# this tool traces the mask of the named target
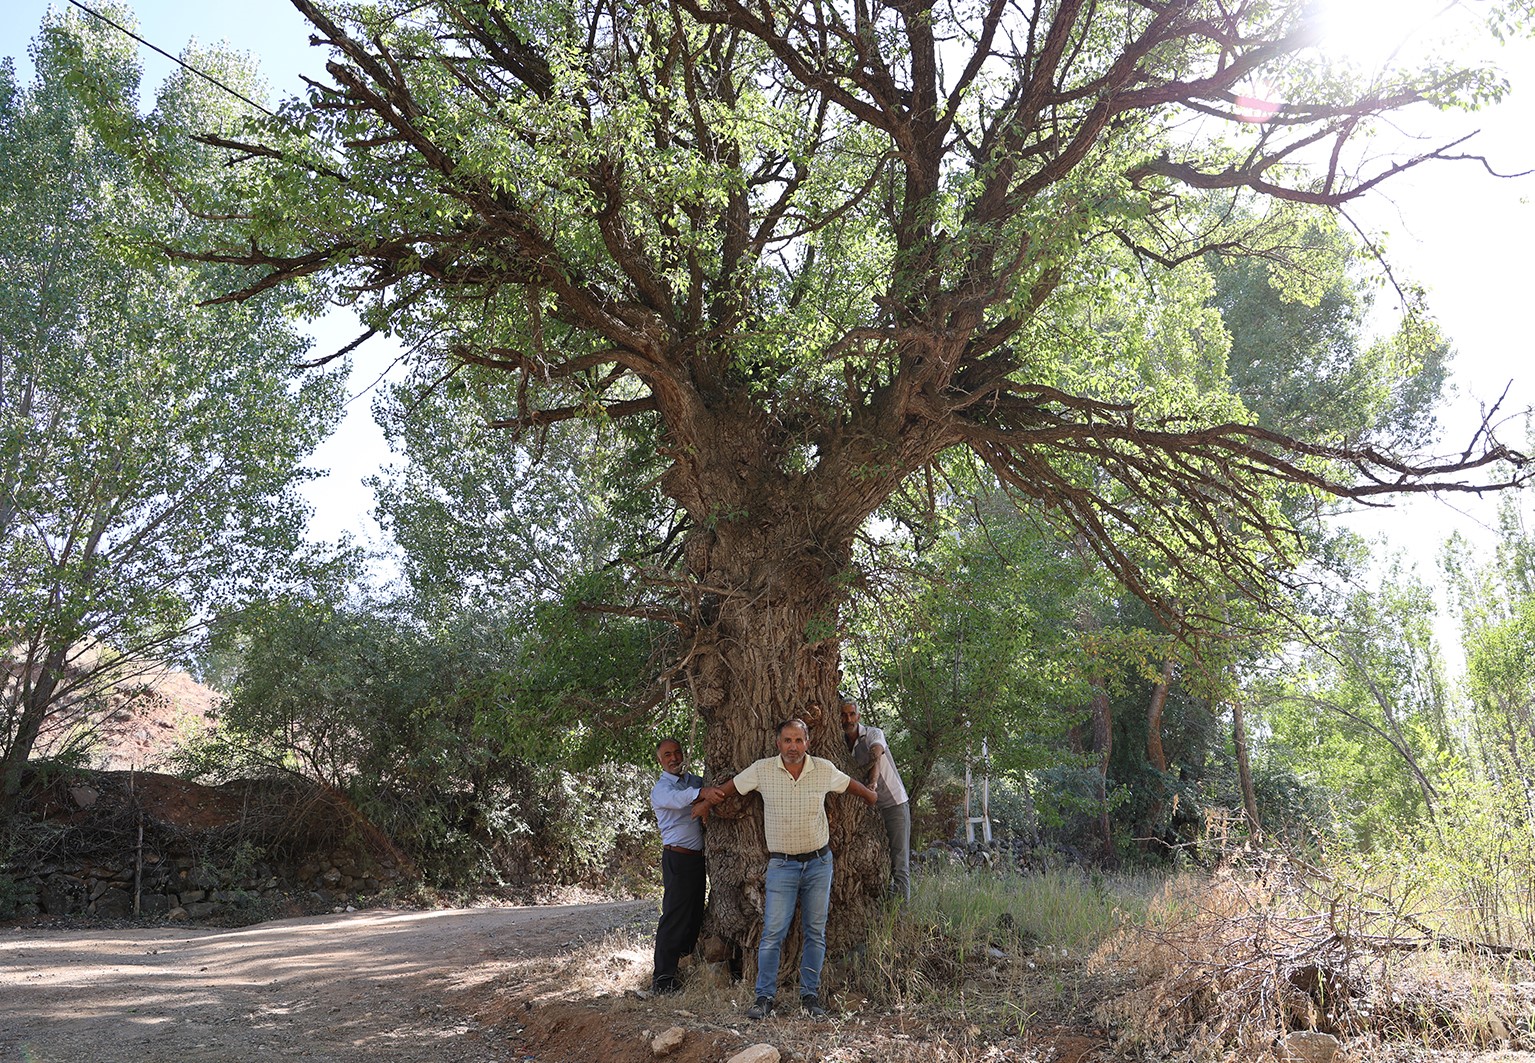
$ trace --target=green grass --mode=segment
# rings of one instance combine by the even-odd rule
[[[911,917],[934,921],[948,930],[960,943],[998,936],[999,928],[1014,927],[1012,935],[1023,942],[1075,951],[1094,948],[1114,933],[1123,918],[1143,920],[1151,899],[1166,880],[1164,875],[1147,873],[1101,873],[1070,869],[1053,870],[1038,874],[948,869],[917,879],[909,910]]]
[[[1148,904],[1165,880],[1160,875],[1057,870],[1036,874],[951,867],[916,877],[910,903],[885,907],[869,928],[864,983],[871,994],[890,1006],[947,1008],[957,1005],[968,1017],[998,1019],[1010,1014],[1009,1025],[1020,1025],[1020,1014],[1055,1010],[1076,1000],[1086,957],[1116,932],[1125,920],[1144,920]]]

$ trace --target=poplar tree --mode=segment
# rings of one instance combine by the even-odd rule
[[[0,417],[0,820],[12,808],[24,766],[40,740],[86,725],[108,692],[186,652],[212,611],[233,606],[281,575],[300,546],[308,513],[295,489],[309,474],[301,465],[339,415],[338,383],[295,369],[308,347],[294,317],[294,293],[276,293],[211,310],[200,305],[237,283],[229,267],[169,262],[149,244],[194,239],[198,224],[113,139],[156,143],[179,180],[217,180],[223,159],[187,139],[185,125],[234,121],[245,105],[184,74],[166,81],[150,116],[137,116],[139,70],[131,44],[112,30],[67,18],[46,23],[33,48],[37,74],[31,86],[18,85],[11,63],[0,70]],[[251,72],[213,52],[193,57],[230,81],[251,85]],[[87,106],[109,104],[124,122],[112,136],[91,125]],[[90,82],[77,79],[82,43],[92,55]]]
[[[844,759],[836,714],[842,608],[857,580],[854,540],[889,497],[957,449],[973,453],[1025,505],[1041,507],[1172,626],[1220,625],[1230,595],[1259,597],[1297,551],[1288,506],[1294,496],[1368,498],[1415,490],[1473,490],[1519,478],[1499,463],[1523,459],[1483,434],[1449,459],[1390,451],[1364,438],[1303,439],[1258,425],[1207,357],[1216,327],[1204,257],[1259,255],[1308,273],[1307,217],[1348,203],[1405,168],[1465,154],[1464,146],[1427,146],[1405,158],[1372,155],[1368,132],[1416,106],[1477,106],[1502,91],[1494,73],[1437,62],[1418,70],[1351,71],[1320,54],[1314,4],[1297,0],[952,0],[802,0],[506,0],[349,4],[293,0],[330,56],[326,77],[273,121],[204,139],[229,151],[242,193],[203,201],[209,215],[250,214],[239,238],[180,246],[178,255],[249,268],[231,302],[293,284],[324,285],[437,367],[422,383],[465,373],[503,403],[489,423],[526,437],[579,418],[631,425],[664,468],[657,481],[684,529],[675,564],[650,567],[628,600],[603,605],[672,626],[675,663],[657,671],[651,701],[683,689],[706,723],[705,774],[716,782],[771,751],[776,720],[806,717],[815,754]],[[746,946],[759,915],[763,838],[753,813],[710,826],[711,933]],[[856,810],[833,802],[838,860],[833,937],[846,941],[863,903],[879,893],[879,835]]]

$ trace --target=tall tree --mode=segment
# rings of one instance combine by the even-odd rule
[[[1267,679],[1250,683],[1247,695],[1267,726],[1261,752],[1269,762],[1282,765],[1327,795],[1358,845],[1369,849],[1390,838],[1393,832],[1416,822],[1433,824],[1446,771],[1454,765],[1456,745],[1438,650],[1431,630],[1436,609],[1429,588],[1393,564],[1375,587],[1355,589],[1330,609],[1305,651],[1285,654]]]
[[[0,71],[0,268],[7,280],[0,293],[0,585],[0,817],[10,809],[25,762],[51,721],[88,707],[105,688],[182,650],[209,610],[230,602],[282,569],[301,541],[305,510],[293,489],[305,475],[300,466],[340,411],[334,383],[293,372],[306,346],[292,323],[293,295],[280,293],[209,311],[197,305],[235,283],[227,268],[149,261],[134,241],[146,231],[162,242],[190,239],[186,215],[91,128],[69,56],[84,33],[94,53],[95,90],[130,115],[137,104],[138,70],[131,50],[88,24],[47,23],[35,47],[36,82],[18,87],[8,63]],[[134,123],[134,136],[161,138],[184,173],[216,174],[219,160],[178,133],[180,122],[233,120],[229,98],[183,76],[162,88],[154,115]],[[205,53],[195,59],[236,82],[252,75],[224,57]]]
[[[1523,504],[1508,498],[1499,513],[1499,540],[1491,558],[1458,535],[1446,545],[1444,560],[1462,627],[1462,645],[1467,667],[1467,691],[1473,710],[1469,724],[1474,750],[1487,777],[1499,782],[1509,782],[1527,794],[1528,816],[1535,823],[1535,699],[1535,542]]]
[[[1464,458],[1419,463],[1359,443],[1316,444],[1253,426],[1235,398],[1191,371],[1205,331],[1197,260],[1207,252],[1279,254],[1296,245],[1305,209],[1342,205],[1399,169],[1450,154],[1449,148],[1376,163],[1358,142],[1377,120],[1411,105],[1476,103],[1500,91],[1491,73],[1445,67],[1356,79],[1318,56],[1309,2],[1282,2],[800,3],[751,0],[430,2],[346,6],[294,0],[331,54],[330,83],[244,135],[209,137],[243,161],[245,237],[186,246],[178,253],[252,268],[234,302],[286,283],[322,281],[446,364],[497,368],[516,382],[500,425],[519,433],[582,417],[637,420],[666,468],[658,483],[688,522],[681,564],[666,577],[690,696],[708,724],[707,769],[717,779],[770,751],[774,720],[809,711],[814,752],[837,756],[838,623],[859,528],[902,484],[954,447],[972,450],[1014,491],[1050,508],[1139,595],[1164,600],[1147,560],[1203,583],[1227,578],[1254,595],[1287,545],[1281,487],[1358,497],[1418,488],[1468,489],[1463,475],[1514,455],[1482,438]],[[748,882],[761,864],[761,832],[749,820],[713,824],[714,932],[744,942],[757,915]],[[835,809],[834,839],[844,864],[833,906],[847,913],[877,892],[878,851],[852,809]],[[1183,345],[1145,342],[1157,324],[1183,333]],[[235,212],[228,197],[201,200],[210,215]],[[1134,328],[1098,329],[1103,307]]]
[[[419,367],[375,405],[375,416],[402,462],[373,479],[379,519],[400,549],[404,572],[424,616],[443,611],[513,612],[566,596],[575,583],[595,577],[616,558],[638,559],[655,538],[666,542],[672,507],[663,505],[652,483],[662,469],[649,449],[637,447],[628,426],[575,421],[509,447],[506,433],[485,426],[504,400],[505,374],[474,367],[443,381],[432,381]],[[610,584],[632,580],[629,570],[610,573]]]
[[[1235,340],[1226,367],[1232,386],[1260,425],[1304,439],[1352,444],[1368,441],[1389,449],[1409,451],[1432,442],[1436,427],[1434,411],[1444,389],[1451,351],[1416,290],[1405,292],[1404,314],[1391,334],[1370,338],[1370,317],[1376,291],[1357,274],[1360,249],[1328,219],[1320,219],[1304,233],[1307,244],[1330,253],[1309,255],[1303,272],[1282,261],[1242,258],[1211,262],[1216,287],[1212,301]]]
[[[992,482],[963,503],[952,498],[934,514],[909,514],[905,531],[867,537],[856,557],[869,585],[858,590],[845,616],[848,664],[867,712],[891,711],[895,719],[885,725],[904,780],[914,802],[927,790],[936,765],[977,756],[982,739],[987,742],[997,769],[1016,776],[1053,762],[1060,735],[1090,696],[1084,647],[1075,630],[1081,612],[1105,598],[1103,584],[1053,529],[1018,514]]]

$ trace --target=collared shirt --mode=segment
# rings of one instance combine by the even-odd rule
[[[698,797],[704,779],[687,772],[679,776],[663,771],[652,789],[650,799],[660,830],[663,845],[674,845],[701,851],[704,847],[704,835],[701,821],[691,816],[691,806]]]
[[[825,810],[825,794],[845,792],[852,779],[828,760],[808,755],[798,780],[791,775],[778,755],[753,762],[734,777],[735,787],[740,794],[759,790],[764,804],[764,829],[768,851],[798,854],[818,850],[829,843],[829,826]]]
[[[872,758],[872,747],[876,745],[884,747],[884,754],[880,757],[876,776],[877,808],[893,807],[908,801],[908,795],[894,763],[884,732],[877,727],[860,724],[857,737],[851,749],[851,755],[857,766],[866,767]]]

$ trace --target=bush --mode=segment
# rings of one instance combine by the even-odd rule
[[[6,920],[14,918],[17,913],[19,898],[18,884],[12,876],[0,869],[0,920]],[[4,866],[4,861],[0,859],[0,866]]]
[[[1441,895],[1450,910],[1461,915],[1445,920],[1446,929],[1467,934],[1492,945],[1528,948],[1535,944],[1535,815],[1524,781],[1510,778],[1501,784],[1460,780],[1444,787],[1438,823],[1420,828],[1416,836],[1423,860],[1404,847],[1400,875],[1421,874],[1425,893]]]
[[[407,603],[338,603],[308,598],[273,602],[248,612],[221,632],[214,649],[235,662],[220,726],[185,746],[177,764],[191,775],[219,778],[290,771],[343,793],[414,860],[430,886],[445,888],[586,882],[603,877],[611,862],[654,831],[647,823],[650,759],[646,741],[639,752],[624,747],[624,733],[601,725],[598,694],[617,697],[619,677],[637,675],[643,642],[634,631],[618,631],[603,644],[604,632],[582,628],[570,610],[546,610],[580,646],[554,650],[555,635],[529,620],[478,615],[431,628],[412,616]],[[643,758],[643,771],[625,762]]]
[[[1266,1060],[1285,1058],[1285,1038],[1298,1031],[1320,1032],[1370,1045],[1405,1040],[1416,1046],[1535,1046],[1535,996],[1529,989],[1535,970],[1528,953],[1491,950],[1445,933],[1430,922],[1446,895],[1427,888],[1431,882],[1417,872],[1423,863],[1400,853],[1392,866],[1349,859],[1321,865],[1282,855],[1253,853],[1211,875],[1182,875],[1170,881],[1142,919],[1132,921],[1094,957],[1096,968],[1134,971],[1139,984],[1102,1008],[1101,1018],[1121,1029],[1126,1049],[1150,1055],[1176,1054]]]

